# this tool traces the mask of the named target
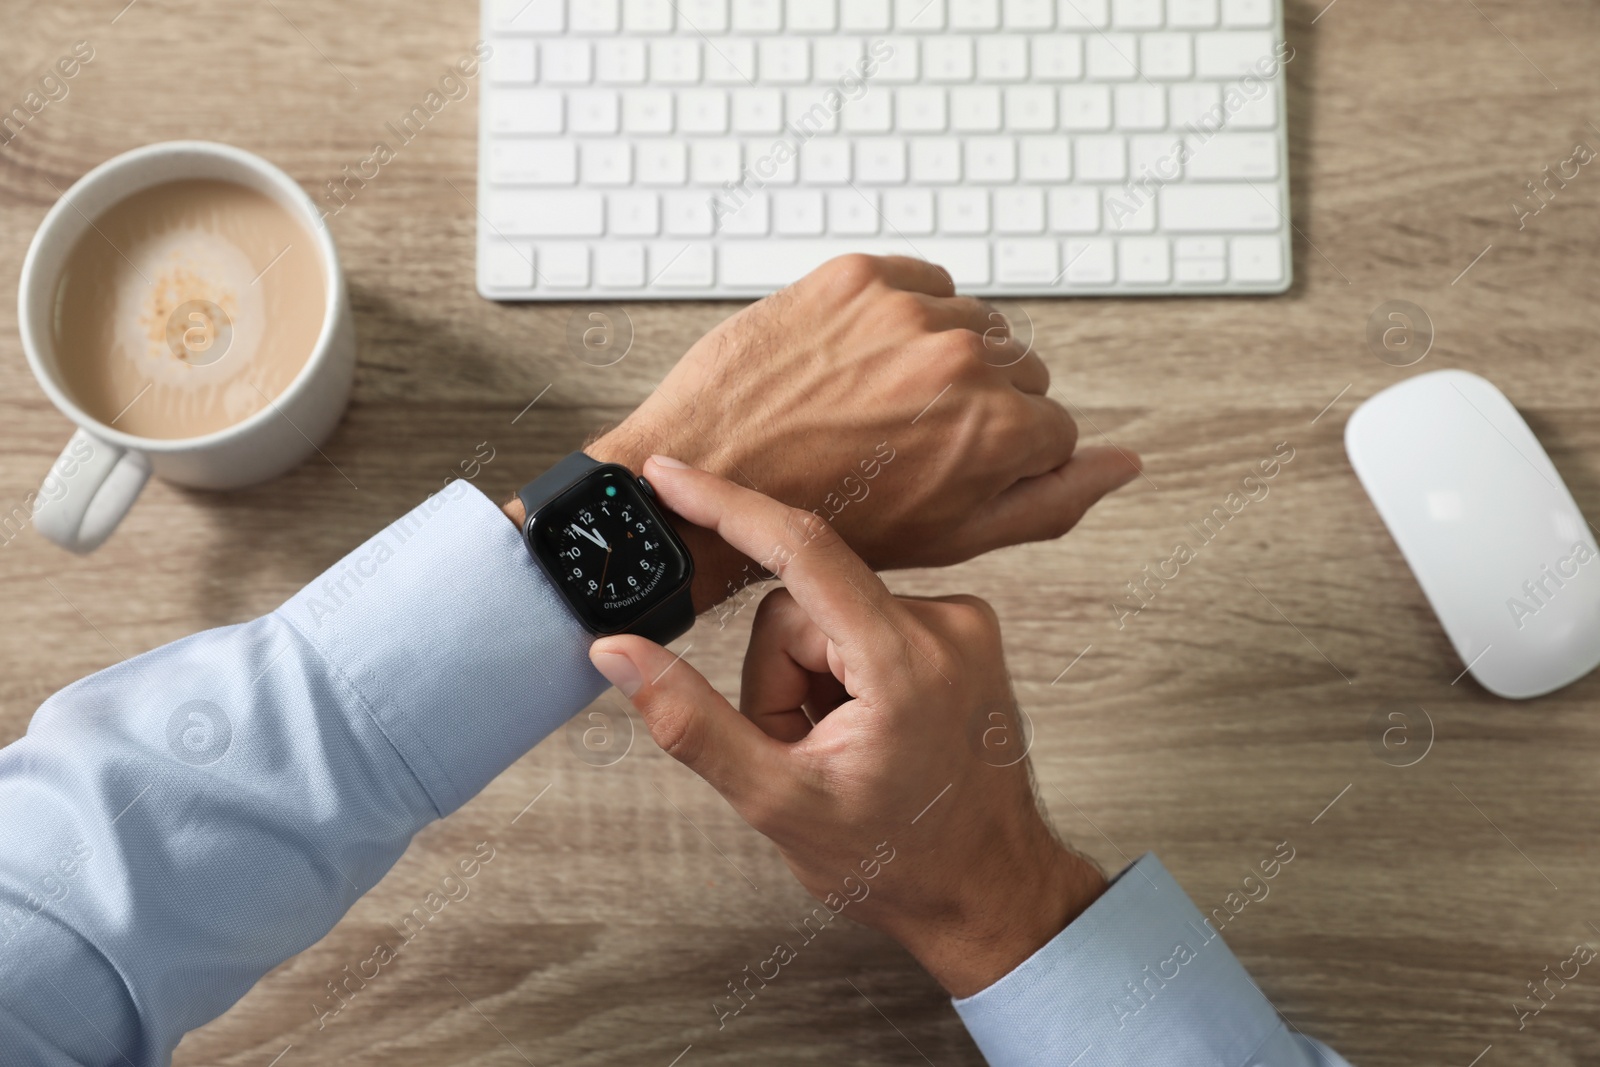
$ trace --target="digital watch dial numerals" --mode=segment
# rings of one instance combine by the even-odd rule
[[[601,495],[591,502],[575,508],[547,528],[559,576],[572,595],[589,604],[594,611],[607,616],[631,611],[646,603],[674,568],[674,556],[654,520],[641,506],[618,497]]]

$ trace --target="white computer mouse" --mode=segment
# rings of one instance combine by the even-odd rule
[[[1459,370],[1444,370],[1413,377],[1370,398],[1350,417],[1345,434],[1348,457],[1441,622],[1458,655],[1485,688],[1502,697],[1520,699],[1542,695],[1575,681],[1600,664],[1600,555],[1593,532],[1534,434],[1507,398],[1485,378]]]

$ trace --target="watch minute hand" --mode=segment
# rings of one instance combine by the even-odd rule
[[[581,527],[573,523],[570,528],[576,533],[584,537],[603,549],[609,551],[610,547],[604,539],[597,534]]]

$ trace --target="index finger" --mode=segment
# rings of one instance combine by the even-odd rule
[[[845,656],[853,670],[869,669],[875,657],[868,655],[893,633],[903,634],[911,621],[880,579],[844,542],[829,522],[814,514],[785,504],[669,458],[653,456],[645,467],[661,503],[691,523],[715,531],[730,545],[782,579],[798,604]]]

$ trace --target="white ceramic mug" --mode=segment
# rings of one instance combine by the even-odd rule
[[[228,145],[183,140],[150,145],[108,160],[77,181],[45,217],[24,259],[19,290],[19,323],[23,347],[31,368],[51,402],[79,427],[34,500],[33,523],[44,536],[73,552],[88,553],[102,544],[124,517],[152,472],[173,483],[203,489],[236,489],[282,474],[306,458],[335,428],[347,404],[354,374],[355,335],[346,287],[333,240],[313,202],[292,178],[260,157]],[[188,178],[232,181],[263,193],[287,209],[316,244],[325,282],[325,314],[315,346],[297,376],[267,407],[223,430],[191,438],[155,439],[122,432],[86,413],[65,388],[54,348],[53,316],[61,272],[73,247],[100,213],[131,195],[158,184]]]

